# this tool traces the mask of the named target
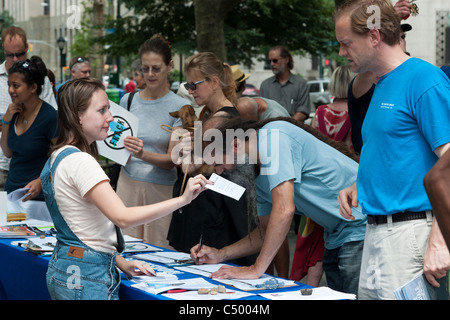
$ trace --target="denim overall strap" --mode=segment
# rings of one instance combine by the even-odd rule
[[[54,197],[54,191],[53,178],[57,167],[62,160],[67,156],[73,153],[81,151],[73,147],[67,148],[59,153],[52,165],[51,164],[51,158],[48,159],[41,173],[41,182],[46,203],[55,226],[57,230],[57,234],[56,236],[59,241],[69,246],[73,246],[86,247],[86,245],[75,235],[66,222],[60,212]],[[123,236],[121,230],[116,226],[115,226],[118,242],[118,252],[123,252],[125,246]]]

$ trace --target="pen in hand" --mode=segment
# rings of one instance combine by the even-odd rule
[[[199,253],[202,247],[203,243],[203,235],[200,236],[198,251],[197,249],[197,254]],[[196,262],[197,263],[199,262],[199,258],[197,255]]]

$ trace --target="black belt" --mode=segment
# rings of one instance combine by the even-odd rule
[[[425,210],[420,212],[402,212],[394,214],[392,214],[392,221],[394,222],[411,221],[409,220],[425,219],[427,215]],[[383,224],[387,223],[387,215],[367,215],[367,220],[368,224]]]

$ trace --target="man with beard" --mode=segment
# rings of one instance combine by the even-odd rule
[[[294,64],[292,56],[287,48],[283,46],[276,46],[271,48],[268,55],[272,71],[275,75],[263,81],[260,87],[260,95],[263,97],[274,100],[281,104],[295,120],[302,122],[309,117],[310,109],[310,105],[309,92],[306,81],[298,76],[290,73],[294,66]]]
[[[210,119],[203,125],[204,159],[214,165],[217,174],[237,168],[237,163],[242,163],[245,156],[258,174],[254,181],[257,199],[257,211],[261,229],[255,229],[249,236],[218,250],[204,245],[199,252],[198,244],[191,249],[191,255],[194,261],[198,258],[198,263],[217,263],[260,252],[255,263],[247,267],[237,267],[225,266],[211,276],[215,278],[257,279],[265,272],[284,240],[289,230],[294,214],[306,215],[324,227],[325,250],[323,264],[328,286],[335,290],[356,294],[358,283],[366,220],[359,207],[352,208],[354,220],[346,220],[340,215],[337,197],[341,187],[347,184],[357,176],[358,164],[338,148],[339,143],[331,141],[324,136],[319,139],[312,134],[312,129],[289,118],[279,118],[258,122],[236,118],[216,117]],[[232,132],[237,136],[226,136]]]

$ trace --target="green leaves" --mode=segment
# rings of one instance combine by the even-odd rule
[[[237,3],[226,15],[224,22],[224,35],[228,62],[238,63],[251,67],[253,57],[263,57],[273,45],[283,44],[296,53],[308,53],[315,54],[322,51],[325,55],[338,52],[335,42],[334,26],[331,18],[334,7],[334,0],[245,0]],[[105,27],[109,30],[116,30],[94,40],[104,45],[105,51],[114,56],[136,56],[140,45],[155,33],[161,33],[172,45],[173,51],[187,55],[193,54],[197,47],[196,36],[199,30],[195,30],[195,24],[194,1],[178,0],[165,1],[149,0],[121,0],[129,9],[134,8],[134,15],[122,11],[122,18],[111,17],[105,21]],[[219,5],[220,0],[213,1],[196,1],[197,5]]]

